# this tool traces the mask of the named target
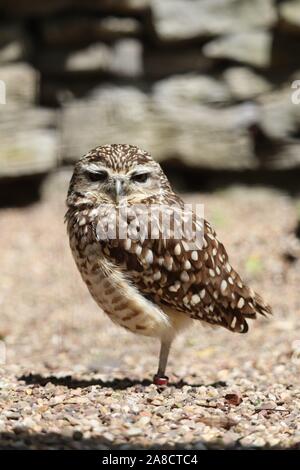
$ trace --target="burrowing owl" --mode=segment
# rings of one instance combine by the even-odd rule
[[[87,154],[76,164],[68,192],[66,217],[71,249],[78,268],[93,298],[112,321],[134,333],[157,338],[161,343],[158,371],[153,381],[160,385],[168,383],[165,373],[171,343],[177,333],[195,320],[221,326],[235,332],[244,333],[248,330],[247,319],[271,313],[271,309],[251,288],[247,287],[229,263],[225,248],[218,240],[210,224],[205,219],[196,220],[194,212],[184,212],[184,202],[173,192],[169,182],[158,163],[146,152],[135,146],[118,144],[98,147]],[[187,222],[186,213],[191,215],[190,232],[181,231],[179,236],[178,227],[183,218]],[[202,232],[202,236],[195,239],[195,234]]]

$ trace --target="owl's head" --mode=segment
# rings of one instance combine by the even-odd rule
[[[118,204],[122,201],[127,201],[137,204],[143,202],[149,198],[156,197],[171,189],[167,178],[158,163],[154,161],[148,153],[135,146],[122,144],[113,144],[98,147],[92,150],[78,161],[75,166],[68,193],[67,204],[70,206],[84,204],[94,204],[113,203]]]

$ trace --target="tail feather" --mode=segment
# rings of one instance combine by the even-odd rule
[[[273,314],[271,306],[265,303],[261,296],[255,292],[254,293],[253,301],[255,309],[255,310],[260,314],[264,316],[272,315]]]

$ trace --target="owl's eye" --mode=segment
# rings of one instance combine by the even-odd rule
[[[135,182],[140,183],[145,183],[148,179],[150,175],[150,173],[141,173],[139,174],[133,175],[131,179]]]
[[[109,174],[105,171],[90,172],[92,171],[88,172],[87,171],[87,175],[90,181],[95,182],[103,182],[107,179],[108,175]]]

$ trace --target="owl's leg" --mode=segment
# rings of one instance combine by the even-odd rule
[[[159,363],[158,370],[157,374],[154,377],[154,384],[159,386],[163,386],[168,385],[168,378],[165,374],[168,358],[172,340],[166,339],[162,339],[161,344],[159,359]]]

